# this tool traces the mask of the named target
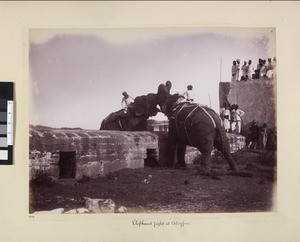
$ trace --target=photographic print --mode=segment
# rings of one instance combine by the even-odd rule
[[[29,151],[30,162],[29,167],[29,213],[61,213],[65,214],[98,213],[204,213],[267,212],[276,211],[276,169],[277,165],[276,86],[277,79],[276,28],[144,28],[56,29],[29,29],[30,118]]]

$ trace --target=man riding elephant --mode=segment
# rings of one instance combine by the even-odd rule
[[[202,159],[200,165],[200,171],[206,174],[211,174],[212,171],[211,166],[211,153],[215,147],[223,153],[228,163],[231,170],[237,170],[237,166],[230,153],[230,149],[228,140],[220,118],[218,114],[208,107],[193,103],[185,102],[178,102],[179,94],[172,95],[169,95],[166,101],[161,108],[164,113],[166,114],[169,119],[169,133],[168,166],[173,166],[176,147],[177,147],[178,168],[183,168],[186,166],[185,161],[185,151],[187,145],[198,148],[202,155]]]

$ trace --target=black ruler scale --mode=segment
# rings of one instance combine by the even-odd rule
[[[13,90],[13,86],[14,86],[12,82],[0,82],[0,165],[9,165],[13,164],[13,118],[14,120],[13,111],[13,95],[14,91]]]

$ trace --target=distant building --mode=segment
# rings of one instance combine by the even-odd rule
[[[148,130],[151,131],[161,131],[168,132],[169,128],[169,121],[161,121],[151,120],[148,125]]]

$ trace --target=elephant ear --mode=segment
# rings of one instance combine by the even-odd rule
[[[144,113],[144,111],[142,107],[138,106],[137,105],[134,109],[134,113],[136,117],[137,116],[138,117],[143,115]]]
[[[132,106],[133,107],[133,111],[135,116],[139,116],[138,117],[143,115],[145,111],[146,97],[145,95],[143,95],[136,97],[134,100],[134,102]]]

